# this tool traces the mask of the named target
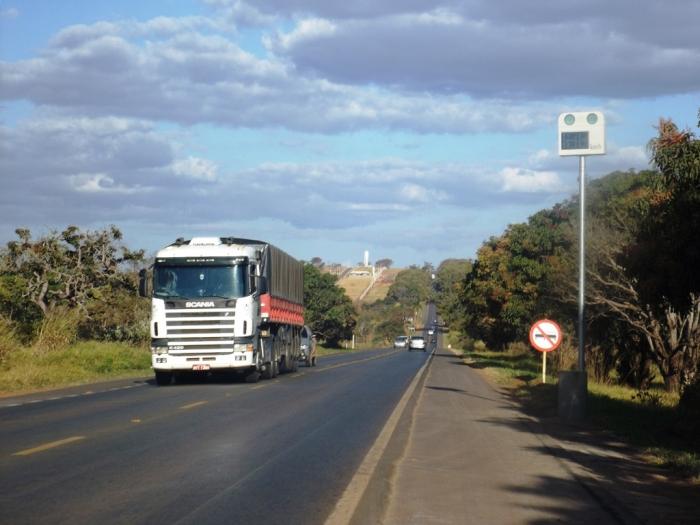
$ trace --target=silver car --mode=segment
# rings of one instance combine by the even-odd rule
[[[406,336],[399,336],[395,338],[393,345],[394,348],[406,348],[408,343],[408,337]]]
[[[301,331],[301,335],[299,360],[304,362],[309,367],[316,366],[316,338],[309,326],[304,326]]]

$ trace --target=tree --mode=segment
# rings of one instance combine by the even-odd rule
[[[324,265],[324,263],[321,257],[313,257],[310,262],[311,262],[312,265],[318,268],[322,268]]]
[[[379,268],[382,267],[389,269],[393,264],[393,260],[388,258],[383,258],[376,261],[375,266]]]
[[[548,271],[570,246],[571,240],[567,235],[564,226],[568,222],[569,212],[559,205],[551,210],[544,210],[530,217],[528,223],[511,225],[502,236],[489,239],[479,250],[471,270],[466,276],[461,288],[461,303],[464,314],[464,329],[469,335],[483,340],[493,348],[504,348],[509,342],[527,340],[528,328],[536,317],[547,314],[554,306],[542,300],[550,291]]]
[[[44,316],[55,306],[66,306],[84,311],[94,290],[102,286],[122,284],[127,285],[125,274],[119,270],[122,263],[143,260],[143,251],[133,252],[118,244],[122,237],[121,232],[114,226],[94,232],[81,232],[77,226],[70,226],[61,232],[53,232],[35,241],[31,240],[31,232],[26,229],[16,229],[19,240],[8,242],[3,268],[6,273],[24,281],[23,296],[39,308]]]
[[[403,305],[414,309],[421,303],[426,301],[430,298],[431,286],[431,281],[430,274],[418,268],[409,268],[398,273],[394,281],[388,290],[386,300],[390,302],[397,302]]]
[[[311,264],[304,264],[304,298],[306,323],[310,326],[313,332],[319,334],[330,346],[336,346],[341,340],[351,338],[357,319],[357,314],[351,300],[345,293],[343,289],[337,286],[335,277],[327,273],[323,273],[317,268]]]
[[[466,276],[470,271],[472,267],[472,261],[465,259],[446,259],[440,263],[437,269],[436,276],[433,286],[435,292],[437,307],[442,318],[450,325],[454,324],[462,314],[460,307],[460,297],[462,290],[462,285]]]

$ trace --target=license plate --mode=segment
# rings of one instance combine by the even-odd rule
[[[195,371],[199,371],[210,370],[210,365],[208,364],[194,364],[192,368]]]

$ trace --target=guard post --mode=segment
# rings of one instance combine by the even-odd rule
[[[558,122],[559,156],[579,156],[579,275],[578,312],[578,369],[571,371],[560,371],[558,387],[558,412],[560,417],[569,421],[581,420],[585,417],[587,393],[587,376],[585,368],[585,217],[585,158],[589,155],[604,155],[606,151],[604,115],[598,111],[589,111],[585,112],[572,112],[559,114]]]

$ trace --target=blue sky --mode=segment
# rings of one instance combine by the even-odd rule
[[[345,2],[322,0],[61,1],[25,1],[0,1],[0,173],[5,191],[0,196],[0,243],[13,239],[15,227],[29,227],[37,235],[72,224],[91,230],[113,223],[122,229],[128,246],[152,252],[177,237],[220,234],[266,239],[302,259],[318,256],[329,262],[356,263],[368,248],[372,259],[391,258],[400,266],[473,256],[483,240],[576,192],[577,159],[557,157],[556,119],[559,112],[594,109],[606,114],[608,155],[588,159],[588,173],[594,177],[613,171],[648,167],[645,146],[659,117],[670,117],[682,127],[695,128],[700,100],[700,44],[696,35],[700,1],[678,0],[671,11],[663,1],[546,0],[489,2],[485,0],[396,0]]]

